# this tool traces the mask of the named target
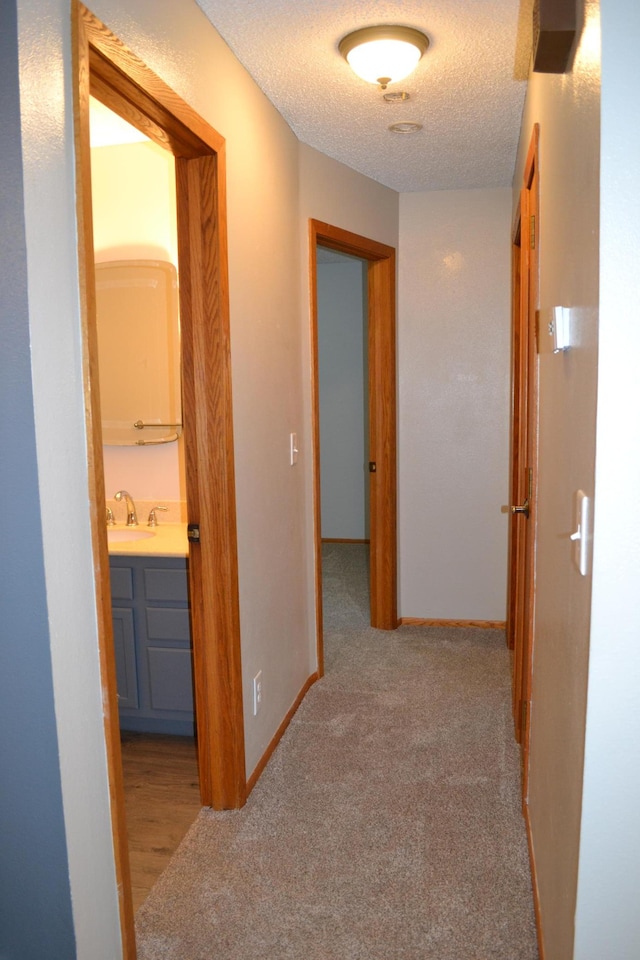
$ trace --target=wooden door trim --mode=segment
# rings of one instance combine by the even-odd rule
[[[369,388],[370,422],[370,459],[377,463],[376,473],[371,474],[371,532],[371,623],[379,629],[394,629],[398,626],[397,607],[397,559],[396,392],[396,331],[395,298],[396,253],[395,248],[316,220],[309,220],[310,313],[311,317],[311,369],[315,551],[315,568],[318,668],[319,676],[323,675],[322,573],[318,332],[317,281],[317,244],[367,261],[368,283]]]
[[[508,600],[508,640],[513,647],[512,706],[516,739],[521,743],[522,769],[522,793],[525,804],[528,793],[529,745],[533,664],[537,490],[538,404],[538,361],[536,319],[538,305],[539,223],[539,124],[533,128],[523,173],[523,182],[514,224],[512,255],[512,389],[510,503],[517,505],[529,500],[528,520],[520,515],[510,517]]]
[[[522,438],[522,407],[523,397],[522,374],[521,299],[522,282],[521,214],[521,199],[519,201],[512,233],[511,283],[511,407],[509,504],[519,504],[518,493],[520,469],[520,454]],[[508,648],[513,650],[515,630],[517,598],[517,582],[518,566],[516,560],[518,553],[518,528],[510,515],[508,526],[508,566],[506,639]]]
[[[537,532],[538,446],[539,419],[538,415],[539,389],[537,314],[539,306],[539,257],[540,235],[539,208],[539,145],[540,129],[539,124],[534,124],[524,170],[523,187],[527,197],[527,225],[533,216],[533,228],[526,231],[530,241],[527,245],[529,251],[528,268],[528,338],[527,407],[527,468],[532,472],[529,487],[530,511],[524,561],[523,645],[522,664],[521,697],[524,708],[524,720],[521,713],[521,740],[523,777],[522,790],[523,803],[528,802],[529,770],[529,754],[532,708],[535,594],[535,563]]]
[[[72,7],[73,80],[80,299],[92,541],[106,750],[115,863],[124,958],[134,960],[136,954],[122,774],[109,581],[109,560],[104,513],[105,498],[98,374],[90,162],[89,107],[90,93],[173,153],[176,163],[185,429],[189,521],[200,524],[202,541],[190,554],[190,591],[200,775],[202,802],[218,809],[240,807],[246,799],[246,783],[241,672],[231,388],[225,189],[225,140],[138,59],[82,4],[74,0]]]

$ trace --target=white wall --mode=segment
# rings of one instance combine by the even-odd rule
[[[581,577],[574,565],[569,537],[573,527],[573,498],[579,488],[594,496],[596,383],[598,359],[599,102],[599,36],[596,4],[592,4],[589,19],[571,70],[565,75],[533,74],[530,78],[514,185],[514,203],[522,183],[522,172],[534,122],[540,122],[540,215],[539,220],[540,306],[563,304],[573,308],[572,347],[566,354],[553,355],[545,328],[541,329],[539,367],[540,380],[539,487],[529,803],[529,812],[540,895],[546,960],[569,960],[573,955],[574,916],[580,836],[585,708],[589,649],[591,576]],[[620,956],[609,944],[600,956]],[[619,618],[611,612],[611,623]]]
[[[611,0],[601,5],[602,51],[600,222],[600,301],[593,577],[584,778],[574,960],[598,960],[605,956],[634,960],[640,951],[640,912],[637,905],[640,886],[640,831],[637,824],[640,801],[640,711],[637,706],[640,680],[640,531],[635,520],[635,496],[640,487],[640,448],[637,425],[640,414],[640,328],[638,321],[640,278],[637,266],[640,249],[640,216],[635,157],[640,147],[640,132],[635,116],[640,80],[637,38],[640,33],[640,9],[634,0]],[[597,52],[597,29],[594,25],[592,42]]]
[[[447,191],[402,195],[400,199],[399,344],[399,506],[400,573],[399,613],[403,618],[505,620],[507,519],[500,511],[508,496],[508,440],[510,363],[510,190]]]
[[[341,262],[317,263],[319,386],[321,474],[322,537],[327,538],[350,539],[367,539],[369,530],[368,503],[368,391],[366,287],[366,266],[363,261],[343,258]]]
[[[166,150],[149,141],[92,148],[91,155],[95,262],[124,259],[166,259],[177,267],[177,246],[174,157]],[[184,459],[182,440],[170,443],[144,447],[105,446],[103,450],[106,493],[109,500],[119,488],[126,488],[136,501],[177,502],[185,500]],[[127,350],[123,341],[121,350]]]

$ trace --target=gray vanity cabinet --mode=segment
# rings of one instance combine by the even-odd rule
[[[194,735],[192,663],[189,618],[186,558],[123,556],[111,555],[110,560],[112,610],[120,724],[120,729],[183,735]]]

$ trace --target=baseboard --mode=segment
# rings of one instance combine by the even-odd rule
[[[535,918],[537,937],[539,956],[539,960],[545,960],[544,943],[542,933],[542,924],[539,892],[537,878],[537,871],[532,837],[528,803],[523,802],[523,814],[525,822],[529,854],[530,869],[531,875]]]
[[[404,617],[399,619],[399,625],[441,627],[470,627],[486,629],[505,629],[506,625],[506,621],[490,620],[466,620],[444,619],[428,619]]]
[[[253,772],[247,781],[246,788],[246,797],[248,798],[283,735],[309,689],[318,679],[318,673],[314,672],[307,680],[300,691],[291,707],[285,716],[268,746]]]
[[[330,538],[322,537],[321,540],[322,543],[344,543],[365,544],[369,544],[371,540],[367,539],[339,538]]]

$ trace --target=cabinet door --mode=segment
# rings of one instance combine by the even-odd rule
[[[148,647],[148,658],[151,704],[153,710],[186,712],[192,717],[193,709],[191,654],[189,649]]]
[[[120,708],[126,708],[137,709],[139,705],[135,647],[135,640],[133,614],[132,609],[112,607],[112,612],[116,669],[118,702]]]

